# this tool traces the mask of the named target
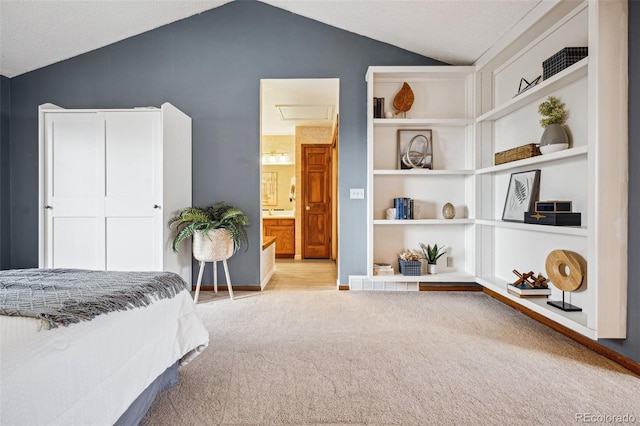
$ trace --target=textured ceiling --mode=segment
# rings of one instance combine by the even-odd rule
[[[269,4],[309,18],[451,64],[471,64],[493,45],[537,5],[542,0],[263,0]],[[225,4],[230,0],[0,0],[0,74],[11,77],[81,54],[126,38]]]

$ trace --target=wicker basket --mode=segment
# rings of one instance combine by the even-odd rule
[[[421,270],[422,262],[418,260],[416,261],[405,261],[401,259],[398,259],[399,264],[399,268],[402,275],[407,276],[417,276],[421,275]]]
[[[588,55],[588,47],[566,47],[543,62],[543,81],[579,61]]]
[[[535,143],[531,143],[526,145],[525,145],[504,151],[499,152],[495,154],[494,164],[497,165],[536,156],[541,155],[539,148]]]
[[[214,229],[205,234],[199,231],[196,232],[193,237],[193,255],[196,260],[208,262],[225,260],[229,258],[233,255],[234,243],[230,233],[225,229]]]

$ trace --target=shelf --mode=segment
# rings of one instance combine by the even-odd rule
[[[449,119],[427,118],[420,118],[416,119],[410,118],[393,118],[389,119],[385,118],[377,118],[373,120],[374,126],[387,127],[399,127],[422,126],[431,126],[454,127],[463,127],[472,124],[476,121],[472,119]]]
[[[547,305],[547,300],[554,300],[550,298],[520,298],[509,293],[506,288],[507,281],[499,279],[495,277],[477,277],[477,282],[490,290],[523,306],[550,319],[555,322],[592,339],[596,339],[597,335],[596,331],[587,327],[587,314],[584,312],[565,312],[559,309]]]
[[[373,221],[374,225],[441,225],[463,225],[476,223],[474,219],[414,219],[410,220],[404,219],[405,220],[387,219],[377,219]]]
[[[564,235],[570,235],[584,237],[588,236],[588,227],[558,226],[531,224],[516,222],[510,222],[498,220],[485,220],[479,219],[474,222],[479,225],[503,228],[525,230],[523,231],[542,232]]]
[[[381,275],[371,276],[366,279],[373,281],[400,282],[430,282],[434,283],[441,282],[445,283],[458,282],[476,282],[476,276],[462,272],[441,272],[443,273],[414,276],[406,276],[401,274],[389,275]]]
[[[537,99],[550,95],[556,91],[578,80],[587,76],[588,64],[588,57],[578,62],[523,93],[513,98],[501,105],[482,115],[475,120],[478,122],[496,120],[505,116],[529,104]]]
[[[565,159],[589,154],[587,145],[578,147],[541,155],[511,162],[484,168],[476,170],[476,174],[494,173],[531,165],[540,164]]]
[[[416,168],[414,169],[407,169],[403,170],[393,169],[378,169],[373,171],[373,175],[398,175],[402,176],[421,175],[473,175],[475,172],[472,170],[440,170],[420,169]]]
[[[463,80],[476,71],[475,66],[443,66],[438,65],[434,66],[369,66],[365,80],[370,83],[379,83],[389,81],[393,82],[414,81],[421,81],[439,79],[459,79]]]

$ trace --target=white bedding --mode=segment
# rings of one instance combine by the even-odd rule
[[[147,386],[167,368],[178,360],[185,364],[208,344],[208,333],[203,325],[188,291],[184,290],[171,299],[158,300],[147,307],[97,316],[93,320],[49,330],[42,328],[41,321],[33,318],[0,316],[0,425],[112,425]]]

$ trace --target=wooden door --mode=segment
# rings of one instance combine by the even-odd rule
[[[332,225],[331,202],[331,188],[332,176],[331,155],[332,149],[331,145],[302,145],[302,203],[303,207],[302,218],[302,258],[329,259],[331,254],[331,235]]]
[[[106,266],[107,270],[161,270],[163,250],[162,230],[162,169],[161,124],[160,115],[154,111],[121,111],[103,113],[106,137],[105,141],[106,165],[104,194],[105,198]]]
[[[49,113],[44,116],[44,182],[43,186],[44,214],[44,250],[41,267],[48,268],[83,268],[100,270],[105,268],[104,257],[105,250],[104,227],[104,203],[101,189],[104,188],[104,133],[99,123],[97,113]]]

